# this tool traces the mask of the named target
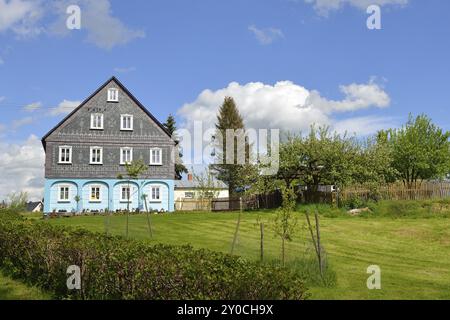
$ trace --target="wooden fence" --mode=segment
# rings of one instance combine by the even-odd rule
[[[267,209],[280,207],[281,201],[281,195],[276,192],[275,193],[264,195],[256,195],[240,197],[205,199],[182,199],[175,201],[175,209],[178,211],[231,211],[246,210]]]
[[[370,188],[366,186],[354,186],[346,187],[338,193],[339,201],[346,201],[354,198],[358,198],[364,200],[370,199],[391,200],[419,200],[440,199],[450,197],[450,182],[422,182],[417,184],[414,188],[408,188],[402,183],[396,183],[379,186],[375,188]]]

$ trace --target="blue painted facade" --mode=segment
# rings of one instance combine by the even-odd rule
[[[70,212],[97,211],[108,211],[126,210],[128,206],[126,198],[121,200],[121,187],[130,187],[130,199],[129,210],[155,210],[174,211],[174,180],[165,179],[157,180],[153,180],[141,179],[130,182],[124,180],[112,179],[95,180],[89,179],[46,179],[45,184],[45,192],[44,213],[63,211]],[[68,200],[59,200],[60,187],[68,187],[69,191]],[[100,200],[91,200],[91,187],[100,187]],[[159,187],[159,200],[151,200],[151,187]],[[75,199],[77,195],[80,199],[77,204]]]

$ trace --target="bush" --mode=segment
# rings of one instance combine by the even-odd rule
[[[189,246],[149,245],[143,242],[105,235],[82,230],[50,225],[44,222],[37,223],[23,220],[16,216],[12,219],[9,215],[7,219],[0,218],[0,266],[11,275],[26,280],[29,284],[37,285],[50,292],[57,298],[90,299],[306,299],[306,291],[301,276],[293,270],[276,266],[270,266],[248,261],[239,257],[206,250],[196,250]],[[66,286],[67,277],[66,270],[71,264],[81,267],[82,277],[82,290],[69,291]]]

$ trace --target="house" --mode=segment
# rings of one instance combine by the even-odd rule
[[[174,150],[175,142],[164,127],[129,91],[117,78],[112,77],[85,100],[42,138],[42,142],[45,152],[45,179],[44,212],[72,212],[91,211],[95,212],[125,210],[147,209],[170,211],[174,211],[174,164],[172,154]],[[126,176],[125,164],[141,158],[149,167],[138,179],[130,182],[119,178],[119,174]],[[145,207],[144,198],[147,203]]]
[[[175,181],[175,201],[181,201],[187,199],[194,199],[198,198],[200,191],[200,186],[198,181],[194,181],[192,174],[189,173],[187,176],[187,180],[179,180]],[[229,190],[227,185],[221,181],[215,180],[211,189],[215,194],[215,198],[229,198]]]
[[[35,202],[31,202],[31,201],[26,204],[26,211],[29,212],[39,212],[43,211],[43,203],[41,201]]]

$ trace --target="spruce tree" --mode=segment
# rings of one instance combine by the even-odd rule
[[[216,155],[216,162],[210,166],[215,173],[217,178],[227,184],[229,188],[230,197],[235,194],[237,188],[241,188],[246,186],[247,181],[246,177],[248,176],[251,167],[249,163],[249,145],[245,135],[245,128],[242,116],[240,114],[233,98],[231,97],[225,97],[224,101],[218,112],[216,127],[216,137],[222,137],[222,139],[217,139],[215,147],[217,148]],[[244,151],[245,153],[245,164],[238,163],[238,141],[243,137],[238,134],[235,135],[234,140],[233,163],[227,163],[226,156],[227,151],[226,146],[227,142],[226,135],[226,129],[231,129],[235,130],[242,129],[245,141]]]
[[[182,155],[180,151],[178,144],[175,148],[176,148],[175,153],[175,179],[177,180],[181,180],[182,178],[182,174],[188,172],[187,168],[184,165],[182,161]],[[171,114],[170,113],[165,123],[163,124],[166,129],[175,140],[178,138],[174,135],[177,128],[176,127],[176,121],[173,115]]]

